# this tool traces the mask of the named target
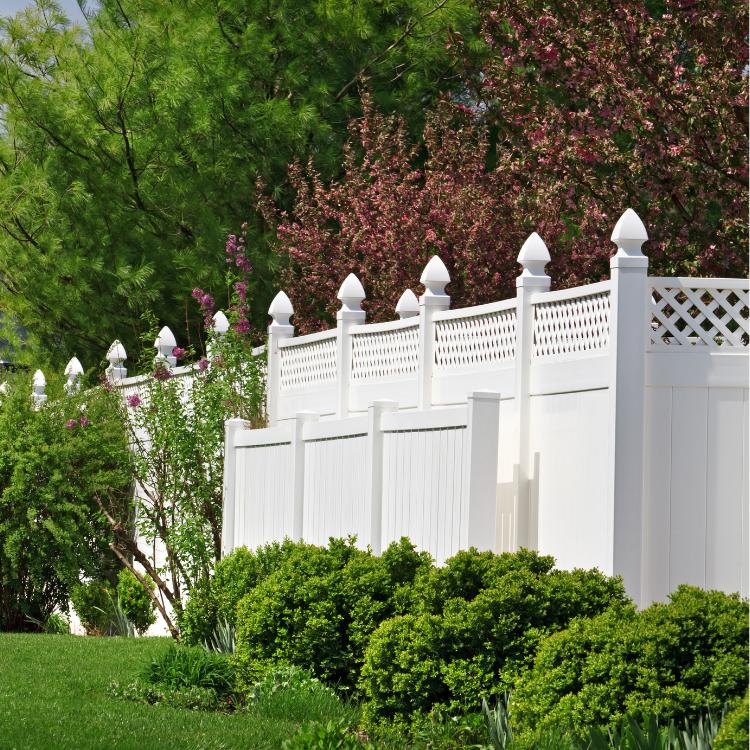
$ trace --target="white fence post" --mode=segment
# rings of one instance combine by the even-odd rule
[[[350,330],[351,326],[365,323],[366,314],[361,308],[361,304],[365,297],[365,292],[360,280],[351,272],[344,281],[339,290],[337,297],[342,303],[342,307],[337,313],[337,377],[338,383],[337,406],[337,417],[342,418],[348,416],[349,408],[349,390],[351,375],[351,339]]]
[[[619,218],[610,238],[617,246],[617,252],[611,259],[610,361],[610,454],[613,458],[611,470],[611,489],[613,544],[613,574],[622,575],[627,593],[638,605],[641,601],[642,545],[642,523],[644,515],[645,367],[647,332],[647,307],[649,299],[647,279],[648,259],[641,251],[641,246],[648,238],[644,224],[631,208]]]
[[[219,310],[212,316],[212,329],[216,337],[221,338],[226,334],[229,329],[229,322],[223,311]],[[209,362],[209,367],[213,354],[213,348],[210,339],[206,349],[207,358]]]
[[[235,548],[237,508],[236,490],[237,468],[237,449],[234,444],[236,433],[244,428],[245,422],[239,418],[233,418],[225,421],[224,460],[223,492],[222,537],[221,545],[222,556],[228,555]]]
[[[35,409],[39,409],[47,400],[47,396],[45,393],[46,383],[46,379],[42,371],[39,369],[34,373],[33,380],[32,398]]]
[[[305,455],[305,446],[303,436],[305,423],[318,421],[318,414],[311,412],[298,412],[295,416],[292,437],[292,444],[293,500],[292,537],[295,542],[303,539],[304,517]]]
[[[419,299],[420,314],[419,329],[418,390],[418,409],[428,409],[432,403],[432,380],[434,361],[434,348],[435,336],[433,316],[435,312],[448,309],[450,305],[450,296],[445,293],[445,287],[451,280],[447,269],[441,259],[437,256],[433,256],[427,264],[420,278],[420,282],[425,286],[425,292]]]
[[[383,479],[383,433],[381,427],[381,418],[383,413],[398,411],[398,402],[389,400],[377,400],[372,403],[368,410],[368,425],[366,455],[367,467],[367,502],[371,512],[370,527],[370,545],[374,554],[379,555],[382,549],[382,501]]]
[[[155,358],[155,363],[165,365],[170,369],[176,366],[177,361],[175,356],[172,353],[177,344],[175,337],[170,328],[165,325],[159,332],[154,343],[154,347],[157,351]]]
[[[84,370],[78,358],[74,356],[71,359],[65,367],[64,374],[67,378],[64,388],[65,392],[70,395],[79,391],[80,389],[80,380]]]
[[[499,432],[499,415],[500,393],[477,391],[468,396],[468,418],[466,430],[467,443],[465,447],[466,465],[464,480],[462,515],[462,549],[473,547],[483,550],[494,550],[495,542],[497,503],[497,475]]]
[[[515,367],[515,409],[517,417],[517,453],[516,460],[518,469],[514,477],[514,508],[515,528],[514,549],[525,547],[535,548],[537,544],[537,530],[530,527],[531,519],[529,485],[531,477],[532,458],[530,454],[530,398],[529,394],[530,372],[534,339],[534,314],[533,299],[537,294],[550,290],[551,279],[545,272],[545,266],[551,260],[548,248],[540,236],[535,231],[524,242],[517,259],[523,270],[516,281],[517,293]]]
[[[127,370],[123,363],[127,360],[127,355],[125,349],[119,340],[115,340],[110,347],[105,358],[109,361],[109,366],[104,373],[106,377],[110,382],[114,382],[127,378]]]
[[[269,428],[275,426],[278,420],[278,407],[280,392],[280,364],[279,341],[290,338],[294,335],[294,326],[290,324],[290,318],[294,311],[291,302],[285,292],[279,291],[273,300],[267,313],[272,317],[272,322],[268,327],[267,364],[266,386],[267,390],[267,416]]]

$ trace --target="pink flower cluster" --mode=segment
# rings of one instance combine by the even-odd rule
[[[162,365],[157,365],[152,375],[153,378],[159,381],[166,381],[172,378],[173,375],[169,368]]]
[[[141,405],[142,401],[140,397],[136,394],[126,398],[126,402],[128,406],[132,408],[136,408]]]
[[[65,422],[65,428],[70,430],[74,429],[79,426],[83,428],[90,426],[91,422],[86,416],[82,416],[78,419],[70,419]]]

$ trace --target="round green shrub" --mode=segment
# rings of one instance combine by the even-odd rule
[[[200,645],[210,640],[220,621],[232,626],[236,625],[236,610],[239,600],[257,586],[259,582],[275,571],[299,544],[286,540],[280,543],[275,542],[251,551],[244,547],[238,548],[217,563],[213,578],[209,581],[194,587],[179,620],[181,639],[186,645]]]
[[[113,603],[114,591],[110,583],[105,580],[92,580],[92,581],[74,586],[71,591],[71,602],[85,630],[88,635],[105,635],[108,631],[113,615]]]
[[[403,590],[411,585],[414,577],[431,565],[431,559],[404,539],[391,545],[380,558],[354,547],[352,540],[331,540],[328,549],[298,544],[277,570],[258,584],[237,606],[237,661],[240,672],[240,683],[249,688],[269,664],[293,664],[309,670],[320,679],[343,690],[353,690],[356,685],[366,646],[371,633],[381,622],[397,613],[400,601],[404,600]]]
[[[413,601],[415,612],[383,623],[369,638],[359,686],[366,699],[365,714],[370,724],[380,719],[409,721],[415,713],[437,708],[456,714],[479,710],[482,699],[501,694],[512,686],[518,674],[529,666],[540,641],[548,634],[563,629],[576,614],[595,615],[612,606],[623,606],[627,600],[620,580],[606,577],[597,571],[551,571],[551,560],[525,551],[512,555],[495,555],[470,550],[456,555],[441,568],[420,579],[415,587],[423,598]]]
[[[713,750],[747,750],[750,742],[748,727],[750,719],[750,711],[748,694],[746,690],[744,698],[725,716],[718,733],[714,741]]]
[[[147,589],[129,569],[123,567],[118,574],[117,595],[119,603],[123,611],[138,633],[142,635],[156,620],[154,602]],[[149,590],[154,591],[154,585],[150,579],[146,579]]]
[[[669,603],[657,603],[638,613],[633,607],[616,608],[592,619],[575,619],[566,631],[550,636],[540,646],[532,668],[518,680],[513,693],[513,719],[521,733],[541,732],[554,726],[571,726],[580,733],[593,724],[614,726],[626,715],[640,719],[653,714],[662,721],[692,719],[709,709],[718,712],[725,703],[742,695],[748,682],[748,605],[737,596],[681,585],[671,596]]]

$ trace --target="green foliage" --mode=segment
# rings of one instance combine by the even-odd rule
[[[53,634],[62,635],[69,634],[70,630],[70,623],[64,616],[59,613],[52,613],[47,619],[43,627],[43,631],[47,634]]]
[[[380,558],[356,549],[351,541],[331,540],[328,549],[302,544],[295,545],[286,559],[272,574],[265,578],[240,601],[237,610],[237,661],[240,671],[240,684],[248,688],[269,663],[295,664],[309,670],[317,677],[344,690],[352,690],[355,686],[370,635],[380,623],[395,614],[402,591],[419,572],[430,565],[430,556],[416,551],[406,539],[391,545]]]
[[[31,398],[31,377],[19,374],[8,382],[8,389],[0,398],[0,630],[22,630],[34,627],[27,617],[44,622],[55,609],[65,610],[71,586],[77,583],[80,575],[97,578],[111,570],[113,562],[108,546],[109,531],[101,516],[98,503],[105,499],[117,519],[126,519],[130,479],[130,460],[125,433],[122,428],[119,405],[109,393],[89,393],[69,397],[63,395],[60,383],[51,380],[47,389],[49,399],[41,409],[34,410]]]
[[[172,644],[162,655],[152,660],[142,676],[147,684],[174,689],[197,688],[214,690],[219,698],[232,694],[234,690],[235,676],[233,665],[228,657],[207,651],[199,647],[185,647]]]
[[[114,681],[108,691],[110,695],[126,700],[152,705],[158,704],[182,709],[220,712],[232,710],[235,706],[231,698],[219,696],[214,688],[209,688],[194,686],[172,687],[161,684],[149,684],[138,680],[123,686]]]
[[[479,709],[481,700],[510,689],[517,675],[528,667],[540,641],[548,634],[563,629],[575,615],[593,615],[626,601],[621,580],[606,577],[597,571],[552,571],[552,560],[527,551],[499,556],[471,550],[457,554],[440,569],[434,569],[416,583],[413,612],[387,621],[373,633],[368,643],[359,686],[368,700],[364,710],[368,720],[387,719],[406,721],[416,712],[425,712],[436,706],[455,714]]]
[[[358,112],[357,83],[365,76],[378,104],[387,111],[398,110],[418,126],[426,104],[454,83],[453,63],[446,45],[448,33],[472,31],[477,13],[466,0],[399,0],[367,3],[284,0],[270,4],[257,0],[158,2],[107,0],[97,3],[85,31],[69,27],[53,0],[38,0],[32,8],[12,19],[0,19],[0,36],[4,64],[0,81],[0,165],[0,266],[3,270],[0,307],[30,329],[59,359],[76,350],[81,360],[96,361],[116,336],[134,353],[138,312],[149,306],[176,332],[185,324],[184,293],[195,285],[222,289],[223,260],[220,250],[227,232],[244,220],[259,178],[283,199],[288,162],[313,156],[327,174],[340,168],[347,117]],[[265,245],[267,229],[259,217],[252,217],[250,238],[259,287],[252,300],[256,321],[263,318],[270,298],[272,258]],[[198,315],[192,315],[189,326],[195,334]]]
[[[111,585],[107,580],[94,580],[79,584],[73,587],[70,593],[71,603],[88,635],[105,635],[108,631],[113,615],[112,607],[113,599],[113,591]]]
[[[749,742],[748,724],[750,719],[749,710],[748,692],[746,691],[743,699],[725,715],[714,742],[714,750],[747,750]]]
[[[153,601],[149,592],[154,590],[154,584],[147,578],[145,586],[130,569],[124,568],[118,573],[117,594],[118,602],[124,613],[139,634],[143,634],[156,620]]]
[[[668,604],[657,603],[638,613],[633,607],[615,608],[591,619],[575,619],[566,631],[550,636],[541,644],[531,670],[520,677],[513,696],[514,719],[520,732],[531,734],[542,733],[552,726],[570,726],[579,732],[596,725],[616,726],[626,714],[636,719],[656,714],[663,721],[697,717],[708,708],[718,713],[726,702],[743,694],[748,681],[748,606],[738,596],[681,585],[671,596]]]
[[[283,543],[274,542],[251,551],[244,547],[238,548],[217,563],[213,577],[194,589],[181,615],[179,623],[182,640],[189,645],[197,645],[208,642],[213,638],[218,627],[223,623],[232,626],[236,626],[236,607],[241,598],[257,586],[259,582],[272,573],[288,556],[296,545],[286,539]]]
[[[365,750],[365,747],[353,733],[351,727],[345,719],[340,721],[316,722],[311,722],[303,725],[293,737],[285,741],[282,745],[282,750]]]

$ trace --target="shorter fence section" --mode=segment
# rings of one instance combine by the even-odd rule
[[[356,536],[360,547],[370,547],[376,552],[405,535],[440,561],[469,546],[492,550],[495,542],[499,419],[499,394],[475,391],[464,406],[423,411],[397,411],[397,404],[386,400],[373,403],[366,416],[319,422],[316,414],[298,413],[294,420],[265,430],[245,430],[238,419],[227,424],[224,555],[240,544],[252,547],[287,537],[324,545],[330,536]]]

